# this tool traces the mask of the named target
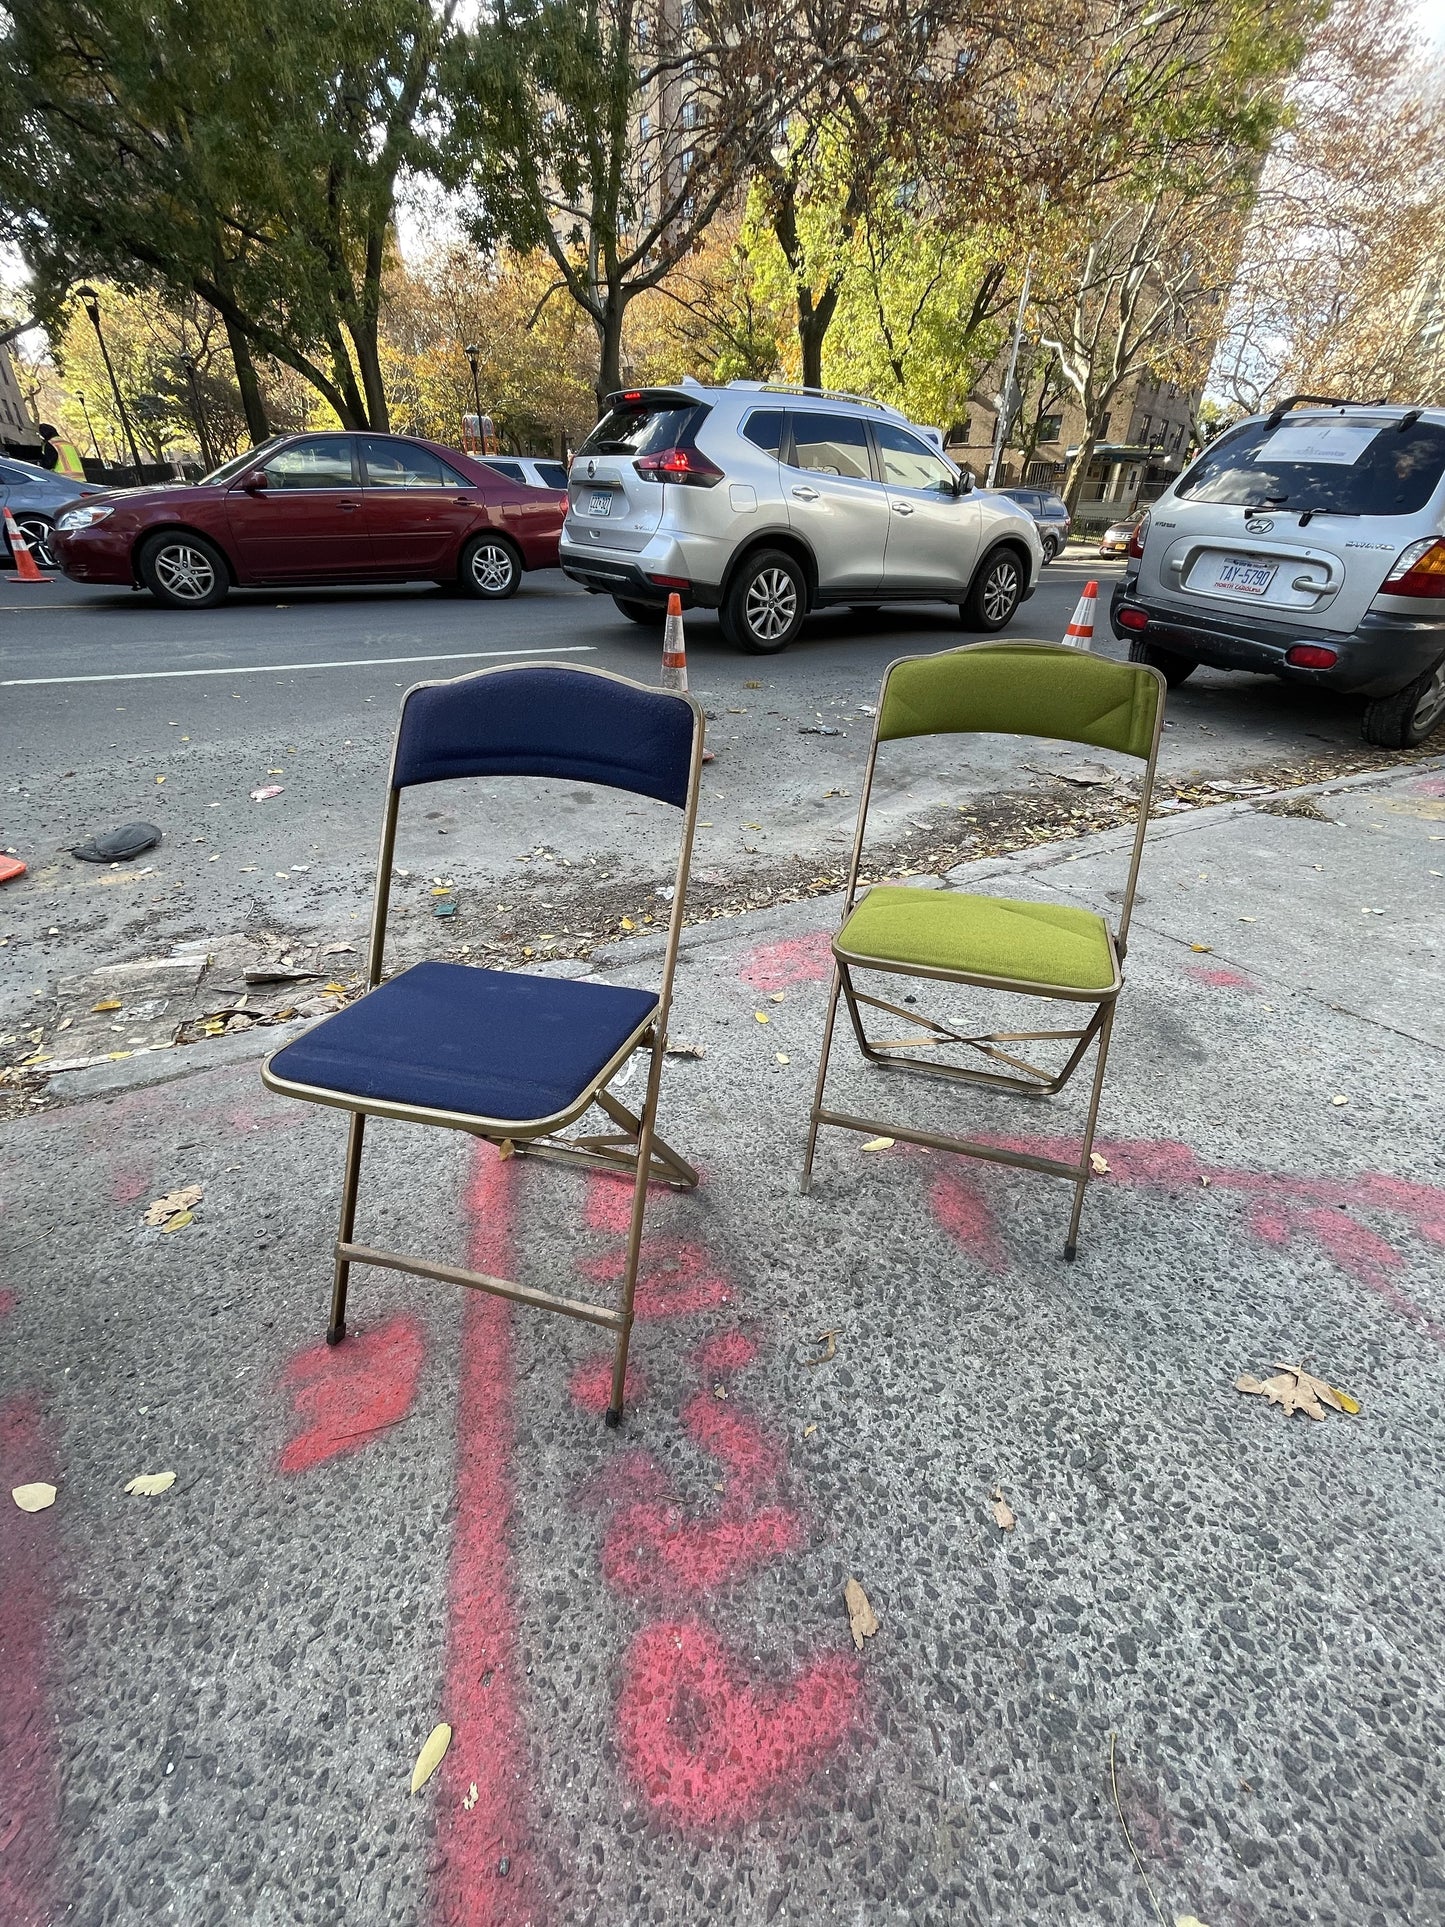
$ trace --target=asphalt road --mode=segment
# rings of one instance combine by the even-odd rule
[[[60,982],[108,961],[161,953],[178,941],[267,928],[296,943],[364,929],[384,775],[400,693],[413,683],[541,652],[651,680],[657,675],[659,639],[551,571],[528,577],[515,600],[488,607],[429,588],[241,593],[217,611],[164,612],[146,597],[66,582],[31,588],[0,578],[0,716],[3,728],[0,845],[23,856],[31,872],[0,895],[0,1022],[13,1021]],[[779,658],[736,654],[707,614],[688,618],[690,684],[712,715],[708,737],[718,756],[706,781],[695,869],[705,878],[766,877],[770,866],[807,856],[839,862],[848,845],[876,690],[884,665],[900,654],[949,646],[965,634],[950,608],[824,614]],[[532,783],[469,798],[458,786],[437,786],[405,811],[397,859],[420,894],[440,875],[481,901],[509,903],[531,872],[515,867],[545,840],[550,861],[644,890],[667,875],[665,826],[591,792]],[[1358,718],[1349,704],[1259,678],[1203,671],[1173,696],[1162,772],[1177,779],[1235,774],[1357,745]],[[914,818],[1021,781],[1001,754],[975,742],[957,751],[899,744],[876,794],[880,829],[908,835]],[[1119,565],[1067,559],[1052,567],[1008,634],[1060,638],[1084,579],[1096,574],[1105,598]],[[66,846],[137,817],[161,826],[165,840],[154,854],[117,870],[78,864]],[[282,793],[258,804],[249,793],[274,783]],[[1057,790],[1056,781],[1035,771],[1023,783]],[[1120,654],[1103,621],[1102,649]]]

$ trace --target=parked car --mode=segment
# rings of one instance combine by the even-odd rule
[[[1071,530],[1071,517],[1062,497],[1051,491],[1023,488],[1007,488],[997,492],[1019,504],[1033,518],[1039,529],[1044,563],[1049,563],[1063,550]]]
[[[1133,533],[1126,570],[1110,601],[1114,634],[1130,643],[1130,658],[1157,666],[1175,686],[1200,664],[1258,671],[1365,696],[1364,738],[1387,748],[1419,745],[1445,717],[1445,409],[1354,404],[1295,410],[1287,402],[1267,416],[1253,416],[1220,436],[1157,501]]]
[[[1100,558],[1113,558],[1127,555],[1132,536],[1144,513],[1143,509],[1108,526],[1101,535],[1098,552]]]
[[[808,611],[829,605],[874,606],[890,602],[945,601],[959,604],[966,625],[991,632],[1003,628],[1037,585],[1043,555],[1034,522],[1016,503],[978,490],[897,411],[863,398],[738,381],[710,389],[687,379],[676,387],[618,392],[571,464],[569,508],[560,543],[563,571],[593,592],[610,594],[621,612],[638,622],[654,622],[674,590],[686,605],[717,609],[727,640],[750,653],[775,653],[794,640]]]
[[[10,510],[34,558],[43,570],[57,566],[51,543],[54,524],[64,509],[77,500],[103,492],[98,485],[0,454],[0,505]],[[0,552],[11,560],[8,542],[0,542]]]
[[[233,587],[431,580],[488,600],[514,594],[524,570],[556,566],[565,501],[556,494],[521,486],[458,451],[408,436],[332,432],[276,437],[222,465],[195,486],[152,487],[92,496],[59,516],[54,539],[55,561],[68,576],[80,581],[144,586],[164,606],[195,609],[218,605]]]
[[[567,466],[554,458],[517,457],[490,455],[484,458],[486,465],[513,481],[530,487],[565,493],[567,486]]]

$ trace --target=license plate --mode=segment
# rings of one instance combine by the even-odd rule
[[[1248,596],[1262,596],[1267,592],[1277,572],[1278,566],[1229,559],[1220,566],[1214,585],[1216,590],[1226,593]]]
[[[603,518],[610,516],[614,495],[610,489],[595,489],[590,492],[589,514],[594,517]]]

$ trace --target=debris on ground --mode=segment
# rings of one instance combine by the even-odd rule
[[[181,1228],[192,1221],[193,1207],[202,1200],[204,1193],[201,1185],[188,1185],[155,1200],[147,1207],[143,1222],[148,1226],[168,1231]]]
[[[421,1749],[414,1766],[409,1789],[414,1794],[429,1780],[443,1760],[450,1745],[452,1737],[452,1728],[447,1723],[440,1723],[432,1731]]]
[[[824,737],[841,737],[844,732],[837,727],[818,725],[799,727],[798,733],[802,735],[810,735]]]
[[[876,1635],[880,1628],[865,1591],[857,1579],[850,1576],[845,1584],[844,1595],[848,1614],[850,1630],[856,1650],[862,1651],[865,1639]]]
[[[1001,1489],[996,1487],[991,1495],[991,1506],[996,1523],[1002,1531],[1012,1531],[1016,1524],[1016,1516],[1003,1497]]]
[[[169,1490],[176,1480],[176,1473],[170,1470],[161,1473],[139,1475],[131,1479],[124,1487],[124,1493],[133,1496],[157,1496]]]
[[[36,1482],[13,1487],[11,1496],[17,1507],[23,1511],[33,1513],[47,1509],[54,1504],[57,1493],[57,1487],[43,1482]]]
[[[1108,1161],[1101,1153],[1095,1151],[1090,1153],[1090,1164],[1092,1172],[1096,1175],[1103,1175],[1108,1173],[1110,1169]]]
[[[259,786],[249,793],[249,800],[260,802],[270,799],[284,792],[284,785],[272,785]]]
[[[8,854],[0,854],[0,884],[15,880],[27,873],[27,865],[22,861]]]
[[[878,1136],[864,1143],[861,1148],[865,1152],[871,1152],[885,1150],[894,1146],[895,1141],[892,1137]]]
[[[705,1048],[701,1043],[679,1040],[675,1042],[669,1040],[665,1046],[665,1055],[690,1059],[702,1059],[705,1054]]]
[[[143,820],[125,824],[110,832],[70,847],[70,854],[83,861],[101,863],[126,862],[154,847],[162,841],[163,831],[158,827]]]
[[[1264,1396],[1269,1402],[1280,1405],[1287,1417],[1300,1412],[1315,1420],[1324,1420],[1326,1406],[1340,1413],[1354,1415],[1359,1413],[1360,1405],[1352,1396],[1299,1366],[1284,1365],[1277,1362],[1270,1367],[1275,1375],[1263,1381],[1244,1373],[1235,1382],[1235,1388],[1242,1393]]]
[[[819,1356],[804,1361],[808,1367],[818,1366],[835,1358],[837,1350],[836,1342],[837,1329],[820,1332],[814,1342],[825,1347]]]

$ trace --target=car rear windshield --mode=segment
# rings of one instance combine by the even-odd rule
[[[1401,418],[1382,423],[1343,418],[1289,415],[1273,428],[1263,421],[1248,424],[1211,446],[1181,480],[1176,491],[1180,498],[1225,505],[1372,516],[1406,515],[1424,508],[1445,473],[1445,428],[1422,420],[1401,428]]]
[[[675,400],[643,400],[614,407],[597,424],[577,451],[579,457],[612,454],[638,455],[663,451],[678,445],[699,412],[697,404],[682,404]]]

